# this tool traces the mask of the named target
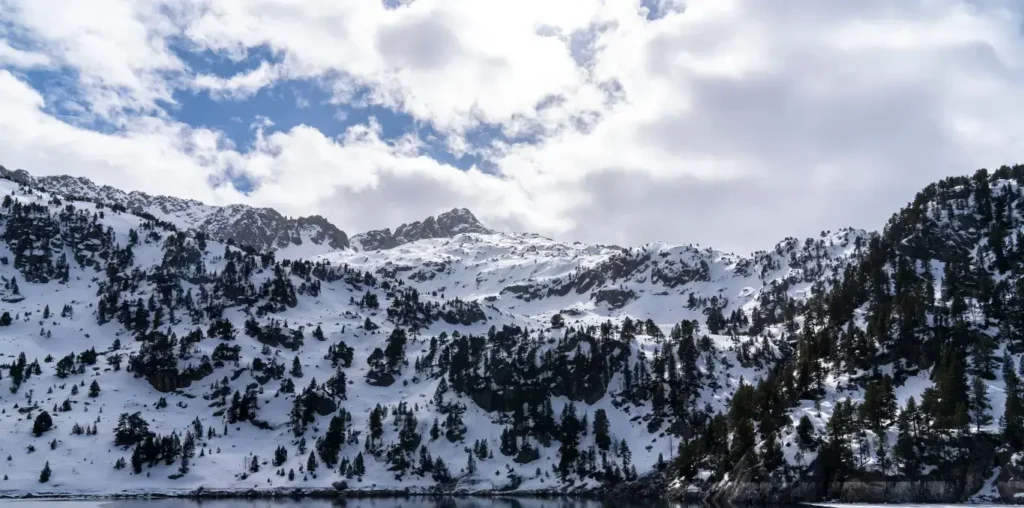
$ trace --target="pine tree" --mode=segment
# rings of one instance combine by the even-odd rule
[[[282,446],[278,446],[275,450],[273,462],[272,462],[275,467],[279,467],[284,464],[287,460],[287,450]]]
[[[337,463],[337,457],[340,450],[344,443],[345,433],[345,415],[344,410],[341,410],[341,414],[333,416],[329,424],[328,430],[324,436],[317,441],[317,450],[326,467],[331,468]]]
[[[89,388],[88,396],[94,398],[98,396],[101,390],[99,385],[97,381],[93,380]]]
[[[838,469],[846,468],[852,465],[852,452],[850,448],[848,437],[855,429],[854,407],[852,401],[845,399],[836,403],[832,416],[827,424],[828,439],[821,453],[827,467]]]
[[[444,396],[448,389],[448,384],[445,378],[443,376],[436,387],[432,400],[436,408],[441,409],[444,405]]]
[[[502,430],[500,438],[500,443],[499,450],[503,455],[511,457],[518,453],[517,437],[507,427]]]
[[[440,456],[435,458],[435,460],[432,469],[432,478],[438,482],[446,482],[451,480],[451,476],[446,464]]]
[[[352,467],[354,475],[361,478],[365,473],[365,464],[362,452],[359,452],[353,462],[353,466]]]
[[[1006,397],[1004,412],[1001,423],[1003,438],[1011,449],[1018,450],[1024,442],[1024,403],[1021,397],[1020,379],[1017,374],[1012,358],[1008,356],[1004,361],[1003,370],[1003,375]]]
[[[33,426],[33,436],[38,437],[50,430],[53,426],[53,422],[49,413],[43,410],[35,419]]]
[[[48,461],[44,465],[44,467],[41,472],[39,478],[39,483],[46,483],[49,481],[52,472],[50,467]]]
[[[940,364],[935,371],[936,378],[935,383],[936,393],[939,403],[932,408],[938,425],[944,428],[960,428],[963,421],[962,415],[959,414],[961,404],[966,408],[968,399],[968,386],[964,364],[961,357],[951,344],[943,348]]]
[[[315,472],[318,466],[317,460],[313,451],[312,450],[309,454],[306,467],[307,471],[311,473]]]
[[[733,425],[733,436],[729,453],[732,462],[736,464],[748,451],[752,449],[755,443],[755,433],[753,423],[749,418],[743,417],[736,421]]]
[[[881,470],[883,474],[888,474],[889,466],[888,434],[889,433],[883,431],[878,434],[877,445],[875,452],[876,457],[879,469]]]
[[[378,403],[371,412],[369,416],[369,435],[367,439],[367,444],[378,444],[383,434],[383,421],[385,410]]]
[[[967,404],[961,401],[957,406],[955,411],[952,426],[960,432],[961,435],[966,434],[969,430],[971,419]]]
[[[773,471],[781,467],[785,464],[785,460],[782,449],[775,432],[769,432],[766,437],[762,445],[761,462],[763,468],[767,471]]]
[[[594,414],[593,427],[593,431],[595,443],[600,450],[605,451],[609,450],[611,443],[611,438],[609,432],[609,428],[610,426],[606,411],[603,409],[597,409]]]
[[[813,424],[807,415],[803,415],[799,421],[796,431],[797,433],[797,444],[801,450],[813,450],[815,445],[815,430]]]
[[[978,334],[973,337],[973,342],[971,346],[972,364],[972,372],[974,376],[980,377],[985,380],[995,380],[995,370],[997,367],[996,358],[993,353],[996,348],[996,344],[991,337],[982,334]]]
[[[364,322],[363,327],[366,331],[371,331],[375,330],[379,328],[379,326],[374,323],[369,317],[366,317]]]
[[[559,462],[557,468],[559,474],[562,478],[566,478],[569,474],[579,454],[578,449],[579,444],[580,422],[576,415],[575,405],[570,401],[564,408],[561,415],[561,421],[559,425],[559,439],[560,443],[559,452]]]
[[[142,445],[137,445],[133,450],[131,458],[131,463],[134,474],[141,474],[144,458],[143,460]]]
[[[981,427],[991,424],[993,420],[991,415],[987,412],[992,408],[988,397],[987,384],[980,376],[975,376],[972,381],[972,385],[970,405],[973,420],[975,424],[976,432],[980,432]]]
[[[186,475],[190,470],[190,459],[189,455],[182,454],[180,463],[178,471],[182,475]]]

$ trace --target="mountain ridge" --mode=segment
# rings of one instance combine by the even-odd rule
[[[238,204],[222,206],[209,205],[196,200],[164,196],[155,196],[139,191],[126,192],[108,185],[98,185],[88,178],[63,175],[34,177],[24,170],[11,171],[0,166],[0,175],[20,183],[68,196],[81,198],[109,205],[120,205],[136,213],[145,213],[174,224],[179,228],[204,232],[209,236],[250,246],[260,250],[276,250],[306,244],[324,249],[340,249],[350,247],[348,236],[320,215],[288,219],[272,208],[259,208]]]
[[[450,237],[462,233],[476,233],[485,234],[495,232],[486,227],[466,208],[456,208],[422,220],[400,224],[393,233],[389,228],[368,231],[351,237],[323,216],[317,215],[287,218],[272,208],[235,204],[219,206],[206,204],[197,200],[150,194],[139,191],[126,192],[108,185],[99,185],[87,178],[61,175],[35,177],[25,170],[9,170],[0,165],[0,176],[22,184],[69,196],[123,206],[137,213],[147,213],[187,230],[201,231],[215,238],[229,240],[261,250],[291,250],[302,256],[325,252],[325,247],[334,250],[355,247],[361,250],[377,250],[391,248],[421,239]],[[308,243],[315,247],[311,249],[287,249]]]

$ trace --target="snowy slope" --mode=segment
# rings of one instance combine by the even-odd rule
[[[228,377],[233,391],[256,382],[249,366],[255,358],[275,358],[288,367],[298,357],[304,377],[294,379],[298,390],[310,379],[327,380],[335,371],[325,359],[328,347],[342,338],[354,350],[348,399],[342,404],[352,417],[352,428],[365,429],[367,416],[375,405],[419,404],[419,429],[425,435],[433,419],[429,403],[439,380],[404,377],[388,388],[366,385],[367,357],[394,328],[381,310],[364,310],[349,304],[364,295],[367,288],[340,281],[325,283],[318,297],[300,297],[296,306],[274,316],[308,332],[319,324],[327,338],[322,343],[309,337],[297,352],[275,348],[268,356],[260,343],[239,333],[240,358],[184,389],[163,393],[125,369],[115,370],[106,364],[106,357],[138,353],[141,344],[116,321],[97,324],[97,293],[104,271],[71,262],[68,281],[29,282],[14,266],[15,254],[0,242],[0,277],[17,280],[19,296],[9,295],[3,306],[14,319],[11,325],[0,329],[0,349],[9,365],[23,352],[29,363],[38,359],[41,372],[0,400],[3,421],[0,453],[12,456],[1,472],[9,477],[0,487],[9,494],[45,491],[64,493],[124,493],[186,491],[199,487],[233,489],[289,487],[328,487],[343,477],[336,472],[290,481],[274,474],[275,468],[265,464],[259,473],[247,473],[252,456],[268,461],[279,444],[291,449],[283,468],[298,471],[306,464],[307,455],[295,456],[295,438],[287,424],[294,395],[279,394],[280,380],[259,386],[259,417],[272,428],[266,431],[246,422],[229,425],[205,397]],[[572,322],[593,323],[625,317],[656,318],[663,327],[698,313],[682,308],[683,293],[724,294],[710,289],[720,282],[726,286],[724,295],[750,306],[770,275],[783,278],[795,268],[762,269],[765,274],[737,275],[739,265],[768,266],[768,256],[759,261],[657,245],[644,250],[669,253],[660,259],[711,259],[713,280],[655,295],[658,286],[637,272],[626,285],[649,296],[617,310],[593,303],[593,291],[527,302],[516,298],[507,288],[525,284],[551,284],[623,255],[622,249],[562,243],[527,234],[463,234],[451,239],[423,240],[392,249],[369,252],[339,251],[312,257],[335,266],[346,266],[418,288],[425,299],[440,302],[453,298],[482,302],[488,321],[467,326],[437,322],[415,334],[408,349],[419,350],[431,336],[444,332],[485,334],[489,327],[513,324],[535,328],[545,327],[555,312],[568,308],[579,309]],[[541,449],[540,459],[521,466],[497,454],[500,415],[486,413],[465,397],[455,397],[466,404],[466,435],[458,444],[442,439],[427,444],[432,456],[443,458],[458,478],[458,488],[484,490],[508,487],[510,472],[519,477],[519,489],[545,489],[562,485],[551,472],[558,446]],[[112,435],[119,414],[141,412],[155,434],[184,433],[196,417],[220,435],[200,440],[189,474],[170,481],[178,466],[159,464],[139,475],[112,469],[118,458],[128,460],[132,451],[114,445]],[[632,424],[633,411],[618,409],[608,396],[582,409],[592,416],[598,408],[607,410],[613,438],[631,443],[633,465],[641,472],[652,469],[660,454],[667,460],[674,452],[671,435],[651,436],[643,425]],[[83,201],[54,201],[54,194],[23,189],[10,180],[0,180],[0,192],[23,204],[38,203],[54,214],[69,206],[98,218],[102,228],[111,230],[117,245],[129,244],[130,230],[144,231],[147,219]],[[363,481],[351,481],[351,489],[433,487],[435,480],[407,475],[398,480],[380,460],[367,459]],[[153,231],[134,250],[134,269],[152,271],[161,264],[167,231]],[[56,378],[53,367],[59,358],[93,348],[99,353],[99,362],[65,378]],[[496,459],[477,460],[477,474],[465,475],[466,443],[487,440]],[[203,259],[208,272],[224,271],[224,244],[208,241]],[[203,355],[212,355],[220,340],[209,338],[196,344],[179,366],[195,365]],[[44,409],[53,417],[54,429],[37,438],[31,435],[33,419]],[[721,384],[728,386],[757,375],[755,371],[738,368],[721,372]],[[182,338],[198,326],[186,319],[160,327]],[[634,351],[653,354],[660,341],[640,335]],[[245,309],[229,307],[224,314],[240,330],[244,329]],[[176,224],[199,209],[169,212],[157,217]],[[321,416],[306,437],[309,450],[328,420]],[[97,425],[96,436],[69,434],[74,424]],[[45,462],[53,469],[53,479],[43,487],[37,480]],[[145,282],[131,298],[147,299],[156,289]],[[360,328],[366,317],[383,327],[372,334]],[[569,400],[557,396],[551,400],[557,415]],[[102,387],[94,399],[85,394],[94,379]],[[341,453],[350,459],[363,448],[349,444]],[[271,277],[264,269],[251,277],[257,285]],[[73,307],[73,316],[59,316],[64,304]],[[835,256],[847,255],[848,247],[832,247]],[[55,250],[74,257],[68,246],[54,245]],[[724,393],[708,397],[721,408]],[[69,399],[71,411],[52,410]],[[385,426],[385,442],[394,432],[389,421]],[[166,398],[167,407],[154,408],[160,397]],[[116,339],[122,344],[116,352],[111,346]],[[51,317],[41,317],[48,305]],[[387,292],[376,291],[383,302]]]
[[[483,491],[588,489],[653,472],[679,454],[680,437],[707,425],[679,414],[728,415],[737,392],[790,368],[804,353],[807,331],[823,329],[808,317],[826,293],[860,270],[875,235],[847,228],[806,240],[786,239],[771,249],[745,256],[703,248],[656,243],[630,248],[559,242],[528,233],[493,233],[462,209],[389,231],[347,237],[327,222],[282,219],[276,212],[127,193],[65,176],[19,182],[0,178],[0,308],[12,321],[0,329],[0,454],[6,456],[0,494],[39,492],[95,494],[298,488],[398,489]],[[897,373],[893,363],[859,370],[828,357],[817,395],[784,407],[779,437],[786,464],[799,468],[816,459],[816,450],[798,451],[797,423],[806,415],[818,436],[826,436],[832,416],[844,401],[863,402],[869,376]],[[193,437],[197,449],[183,469],[179,444],[168,460],[145,461],[134,474],[132,456],[143,444],[115,445],[119,416],[140,413],[154,436]],[[933,386],[931,371],[921,370],[900,381],[894,392],[900,408]],[[316,442],[328,438],[332,417],[348,415],[336,464],[328,469]],[[866,470],[877,464],[875,431],[868,430],[850,442]],[[993,415],[1005,410],[1004,380],[999,373],[988,382]],[[933,209],[939,232],[973,205],[966,199],[961,210]],[[253,398],[253,414],[232,422],[234,394]],[[606,452],[592,426],[599,413],[606,415],[612,444]],[[571,406],[587,431],[567,437],[564,411]],[[724,486],[729,481],[704,463],[683,484],[713,477]],[[854,310],[851,329],[867,329],[871,309],[865,304]],[[966,233],[951,240],[984,251],[984,238]],[[45,410],[55,427],[34,437],[33,424]],[[516,447],[537,452],[504,454],[504,434],[514,432]],[[936,253],[932,274],[941,288],[947,266]],[[448,467],[449,476],[422,469],[427,456]],[[371,438],[377,406],[385,411],[379,437]],[[340,342],[351,348],[351,362],[336,360]],[[217,329],[230,321],[234,340],[220,339]],[[163,336],[176,341],[169,351],[154,352]],[[753,447],[763,454],[767,436],[757,431]],[[74,425],[97,428],[97,434],[72,435]],[[364,459],[365,472],[343,467],[358,457]],[[345,393],[326,387],[343,373]],[[287,449],[287,461],[271,465],[277,448]],[[314,474],[306,469],[311,451],[320,465]],[[259,238],[255,251],[242,246],[241,238]],[[45,463],[53,470],[48,483],[38,481]],[[302,408],[309,409],[308,425],[295,423]],[[525,401],[523,408],[503,407],[501,400]],[[87,395],[94,380],[101,389],[96,397]],[[97,361],[80,356],[94,347]],[[883,431],[895,443],[894,424]],[[396,334],[409,339],[396,349]],[[429,436],[440,421],[440,437]],[[563,443],[579,439],[571,451]]]

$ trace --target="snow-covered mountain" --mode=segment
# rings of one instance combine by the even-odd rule
[[[662,495],[698,494],[732,500],[872,500],[880,478],[886,498],[955,501],[982,494],[1011,499],[1024,430],[1017,370],[1024,311],[1024,167],[930,185],[879,234],[845,228],[804,240],[790,239],[748,256],[660,243],[628,248],[559,242],[531,234],[492,232],[463,208],[390,230],[347,236],[323,219],[285,219],[271,210],[219,206],[100,187],[86,180],[0,171],[0,383],[11,395],[0,396],[0,454],[8,454],[0,493],[122,493],[312,489],[486,491],[629,489]]]

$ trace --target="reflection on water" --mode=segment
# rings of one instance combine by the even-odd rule
[[[173,499],[143,500],[20,500],[0,501],[0,508],[42,508],[49,505],[58,508],[247,508],[289,508],[293,507],[312,508],[683,508],[682,504],[657,501],[632,502],[619,500],[607,501],[564,499],[502,498],[446,498],[410,497],[406,498],[377,498],[334,500],[305,499],[301,500],[281,499],[255,500],[195,500]]]

